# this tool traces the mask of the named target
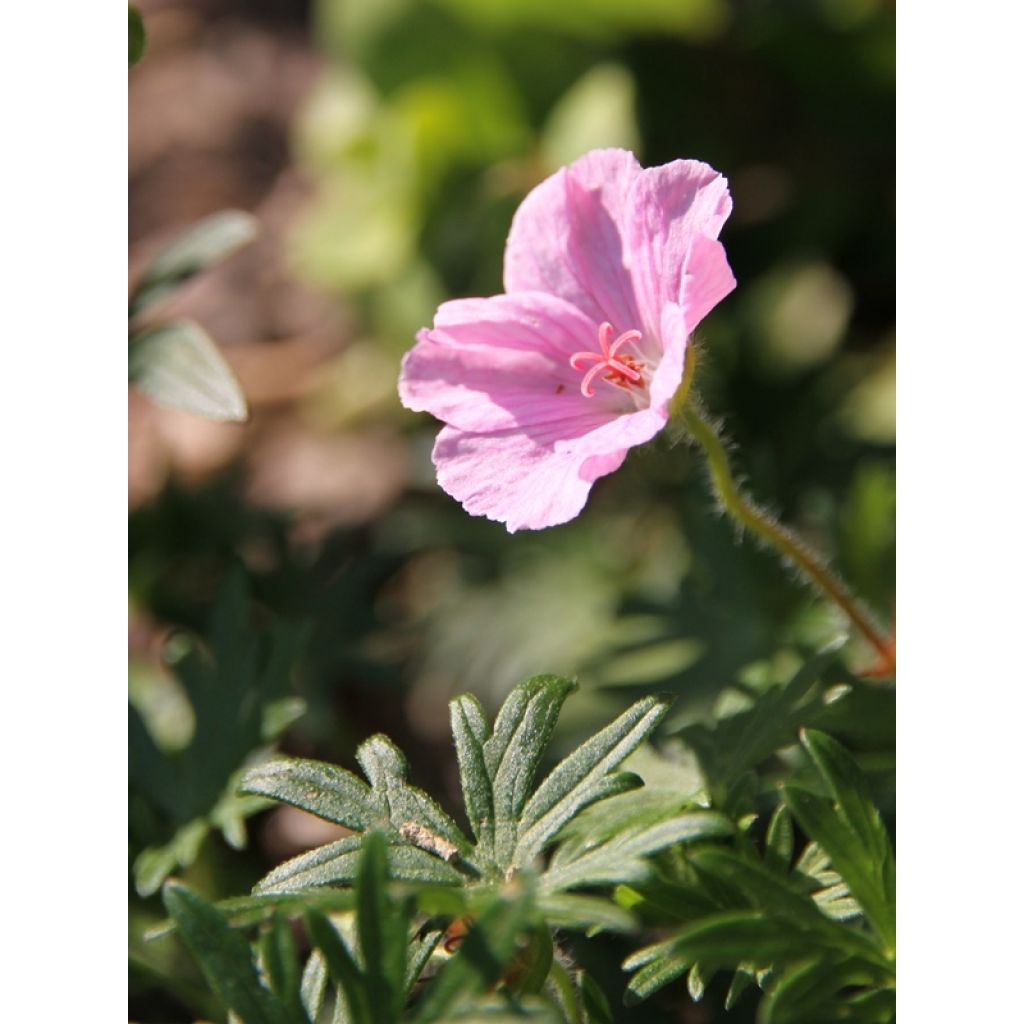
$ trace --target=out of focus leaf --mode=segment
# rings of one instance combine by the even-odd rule
[[[678,735],[696,752],[708,785],[721,803],[729,787],[781,747],[791,744],[799,726],[814,722],[826,709],[824,678],[827,671],[837,660],[838,648],[834,645],[808,660],[785,685],[772,687],[757,695],[753,706],[717,720],[712,727],[697,723],[685,726]]]
[[[532,907],[531,892],[521,886],[515,886],[494,901],[477,919],[463,940],[458,952],[439,974],[420,1007],[415,1019],[422,1022],[450,1020],[457,1005],[496,983],[519,948],[519,937],[529,923]]]
[[[617,64],[602,64],[591,69],[572,87],[551,112],[541,138],[541,150],[545,163],[552,171],[573,161],[593,148],[618,147],[636,151],[639,143],[634,111],[634,82],[628,70]]]
[[[144,24],[141,16],[133,4],[128,3],[128,66],[132,67],[141,59],[146,47],[146,34]]]
[[[305,630],[277,622],[265,633],[256,633],[249,624],[250,606],[246,581],[240,573],[232,573],[221,592],[208,630],[209,648],[181,635],[178,646],[185,651],[173,665],[196,719],[190,742],[183,750],[170,752],[158,748],[138,711],[129,704],[129,780],[132,797],[143,802],[155,822],[149,830],[137,826],[133,838],[141,848],[134,865],[136,888],[141,895],[152,895],[171,871],[191,864],[211,827],[220,829],[232,847],[245,845],[244,819],[267,805],[264,800],[235,794],[239,770],[248,762],[266,756],[266,747],[295,716],[297,698],[286,697],[291,675],[305,636]],[[281,702],[288,702],[289,714],[281,714]]]
[[[238,381],[208,335],[193,321],[180,320],[146,330],[133,337],[129,350],[129,380],[156,402],[215,420],[245,422],[249,416],[247,402]]]
[[[167,246],[150,264],[136,286],[129,303],[129,316],[136,315],[166,296],[197,274],[220,263],[253,240],[258,232],[258,221],[251,215],[241,210],[224,210],[211,215],[187,230]]]
[[[871,802],[862,776],[851,756],[838,744],[823,733],[805,730],[801,738],[814,760],[836,805],[795,783],[788,783],[784,790],[786,803],[803,830],[820,844],[889,952],[895,950],[895,863],[890,840],[877,810]]]
[[[243,935],[233,930],[217,908],[179,883],[168,882],[164,887],[163,898],[168,911],[174,919],[186,945],[199,964],[210,985],[228,1008],[238,1015],[245,1024],[291,1024],[286,1009],[275,996],[261,985],[251,954],[248,942]]]

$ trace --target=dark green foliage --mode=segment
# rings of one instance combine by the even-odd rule
[[[173,667],[191,706],[195,722],[189,744],[182,750],[166,751],[157,746],[139,712],[129,703],[129,780],[134,809],[135,841],[140,848],[134,861],[135,886],[141,895],[153,894],[171,871],[191,863],[210,828],[219,828],[233,846],[245,845],[244,817],[265,806],[265,802],[235,795],[238,774],[248,761],[266,757],[275,738],[305,710],[301,701],[290,695],[292,671],[303,643],[304,630],[276,622],[263,634],[255,632],[249,624],[250,607],[245,578],[237,572],[228,579],[212,617],[206,645],[197,638],[180,636],[174,645],[181,653]]]
[[[627,992],[632,1001],[642,1000],[689,971],[691,996],[699,999],[705,981],[721,968],[735,972],[725,1001],[731,1007],[754,981],[766,991],[760,1007],[760,1021],[886,1021],[894,1018],[894,890],[895,868],[890,840],[854,760],[839,744],[823,733],[805,730],[800,737],[831,800],[790,783],[770,820],[761,854],[745,839],[732,848],[704,847],[689,850],[681,859],[663,865],[663,874],[653,886],[620,890],[619,899],[650,921],[659,918],[683,922],[673,937],[634,953],[624,966],[635,973]],[[790,813],[810,840],[797,862],[792,865],[793,831]]]

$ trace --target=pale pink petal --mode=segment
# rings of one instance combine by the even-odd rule
[[[688,333],[692,332],[705,316],[736,287],[736,281],[727,260],[724,248],[721,243],[700,234],[694,240],[688,252],[684,268],[680,300],[684,315]]]
[[[471,514],[480,515],[505,524],[509,532],[525,529],[539,529],[560,524],[576,517],[585,504],[594,480],[619,468],[626,455],[625,449],[596,456],[578,450],[571,444],[560,445],[546,444],[520,430],[481,434],[465,433],[448,425],[441,431],[434,446],[433,457],[440,486]]]
[[[571,353],[597,349],[597,325],[578,309],[561,299],[538,292],[445,302],[437,312],[434,329],[419,332],[417,343],[404,359],[398,388],[403,405],[415,411],[426,411],[461,430],[481,432],[555,422],[567,422],[563,437],[589,430],[618,416],[626,408],[633,408],[630,398],[616,389],[605,388],[591,400],[582,396],[580,388],[582,374],[569,365]]]
[[[708,165],[697,161],[678,160],[663,166],[645,170],[636,179],[631,187],[627,214],[623,226],[625,244],[630,257],[630,270],[642,321],[641,330],[656,332],[660,325],[661,311],[667,303],[681,301],[685,272],[699,277],[704,268],[704,258],[688,261],[691,248],[699,237],[716,239],[732,207],[726,179]],[[713,263],[710,268],[717,278],[720,269]]]
[[[622,149],[595,150],[545,180],[524,199],[513,220],[505,252],[504,281],[506,291],[541,290],[565,298],[597,321],[608,320],[620,332],[636,327],[637,313],[621,230],[626,219],[627,194],[643,171],[633,155]]]

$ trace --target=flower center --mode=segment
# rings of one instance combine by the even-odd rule
[[[598,374],[603,374],[602,380],[628,391],[633,387],[642,389],[645,385],[643,373],[645,363],[632,355],[618,353],[624,345],[637,343],[642,337],[641,331],[629,330],[619,334],[615,341],[610,341],[615,329],[610,323],[604,322],[599,326],[598,335],[601,352],[583,351],[575,353],[569,358],[570,366],[576,370],[582,370],[581,362],[594,361],[595,365],[588,369],[581,382],[581,392],[587,398],[596,395],[591,383]]]

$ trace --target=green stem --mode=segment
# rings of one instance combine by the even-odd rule
[[[842,582],[827,566],[823,560],[792,532],[777,522],[742,493],[732,474],[726,450],[717,431],[693,401],[681,405],[674,403],[675,413],[705,454],[713,487],[723,507],[743,528],[748,529],[773,547],[798,568],[808,580],[839,606],[848,618],[880,654],[883,666],[895,672],[895,658],[893,646],[856,601]]]

